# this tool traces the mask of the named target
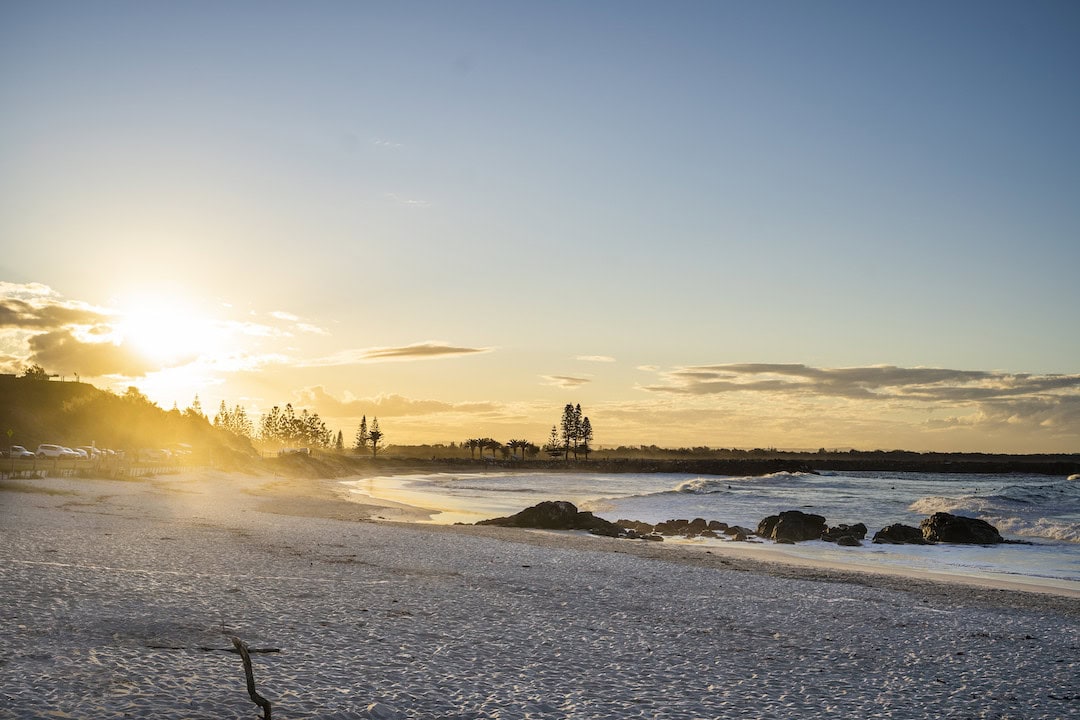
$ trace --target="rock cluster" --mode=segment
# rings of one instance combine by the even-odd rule
[[[897,523],[886,527],[878,531],[873,537],[872,543],[877,544],[911,544],[924,545],[930,543],[924,537],[921,529],[906,525]]]
[[[866,525],[862,523],[827,526],[824,516],[794,510],[768,516],[760,521],[755,530],[701,518],[691,520],[673,519],[654,525],[640,521],[621,519],[613,523],[578,509],[574,504],[566,501],[546,501],[511,516],[480,521],[478,525],[565,530],[585,530],[595,535],[656,541],[662,541],[664,537],[705,538],[727,537],[733,541],[747,541],[754,535],[781,543],[790,544],[810,540],[822,540],[844,546],[860,546],[868,533]],[[876,533],[872,541],[876,544],[933,544],[938,542],[988,545],[1006,542],[995,527],[982,520],[941,513],[937,513],[922,521],[920,528],[899,524],[887,526]]]
[[[697,537],[714,538],[725,536],[735,541],[746,541],[754,532],[748,529],[713,520],[706,520],[702,518],[696,518],[692,520],[680,519],[672,519],[653,525],[641,521],[621,519],[614,523],[626,531],[626,537],[650,540],[662,540],[664,536],[691,538]]]
[[[611,522],[595,516],[589,511],[581,511],[572,503],[565,501],[545,501],[524,510],[512,516],[478,521],[477,525],[565,530],[586,530],[594,534],[616,537],[624,534],[621,528]]]

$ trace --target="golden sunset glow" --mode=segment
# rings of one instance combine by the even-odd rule
[[[118,314],[116,333],[122,342],[147,358],[166,366],[190,363],[201,357],[212,356],[222,350],[222,337],[220,328],[212,321],[199,313],[194,304],[178,297],[145,295],[125,300]]]
[[[599,446],[628,445],[1074,452],[1080,437],[1080,234],[1076,67],[1080,66],[1076,11],[1069,3],[999,7],[972,29],[973,9],[833,3],[460,4],[452,7],[360,3],[270,6],[240,2],[211,12],[198,3],[79,4],[15,3],[1,11],[0,97],[9,111],[0,118],[0,373],[17,374],[29,365],[122,391],[134,385],[163,407],[242,405],[253,415],[287,404],[311,409],[348,436],[362,417],[378,415],[396,443],[445,443],[476,435],[543,442],[564,403],[587,406]]]

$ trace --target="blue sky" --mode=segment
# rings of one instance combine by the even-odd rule
[[[1077,450],[1080,433],[1080,283],[1080,84],[1080,11],[1074,3],[241,3],[11,3],[0,13],[0,191],[1,276],[8,298],[33,298],[31,315],[62,306],[98,314],[81,325],[8,320],[0,351],[11,369],[33,361],[120,387],[137,383],[164,405],[186,405],[194,393],[259,410],[288,401],[305,402],[347,428],[361,412],[380,415],[391,440],[455,440],[480,433],[543,439],[565,401],[591,405],[600,443],[894,447],[921,449]],[[187,354],[159,352],[151,363],[134,334],[156,332],[124,317],[154,307],[165,325],[195,319]],[[823,391],[837,376],[816,371],[883,367],[988,374],[934,376],[934,392],[911,393],[913,375],[855,374],[871,399]],[[741,387],[708,393],[689,369],[722,367]],[[972,399],[972,382],[997,394]],[[413,349],[383,362],[383,348]],[[766,386],[758,370],[781,364]],[[1030,376],[1066,379],[1027,385]]]

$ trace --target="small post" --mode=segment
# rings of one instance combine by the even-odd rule
[[[263,710],[263,720],[271,720],[271,703],[257,692],[253,673],[253,669],[248,647],[242,640],[235,636],[230,636],[233,644],[241,657],[246,679],[248,693],[251,700]]]

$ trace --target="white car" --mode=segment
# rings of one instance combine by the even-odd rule
[[[10,447],[10,452],[7,456],[13,459],[27,459],[36,457],[34,453],[19,445],[14,445]]]
[[[95,460],[101,457],[102,453],[98,448],[91,446],[79,446],[75,448],[76,452],[85,453],[86,458]]]
[[[66,447],[53,444],[42,444],[38,446],[35,455],[38,457],[61,458],[76,458],[80,457],[78,453]]]

